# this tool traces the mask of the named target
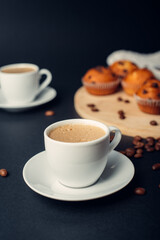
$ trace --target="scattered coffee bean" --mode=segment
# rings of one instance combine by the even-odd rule
[[[95,104],[87,104],[88,107],[93,108],[95,107]]]
[[[142,137],[140,136],[135,136],[134,139],[136,141],[141,141],[142,139]]]
[[[154,120],[151,120],[153,121],[150,121],[150,125],[155,126],[159,124]]]
[[[118,97],[117,99],[118,101],[122,101],[124,100],[120,97]]]
[[[157,142],[160,142],[160,138],[157,138]]]
[[[131,157],[135,154],[135,149],[133,148],[128,148],[124,151],[126,152],[126,156]]]
[[[126,119],[125,114],[123,110],[119,110],[118,112],[120,120],[121,119],[125,119],[125,117]]]
[[[140,153],[136,153],[134,156],[134,158],[141,158],[142,156],[142,154]]]
[[[143,153],[143,149],[140,148],[136,150],[137,155],[138,154],[142,154]]]
[[[160,169],[160,163],[156,163],[152,165],[152,170],[156,170]]]
[[[128,100],[124,100],[125,103],[130,103],[130,101]]]
[[[118,114],[123,115],[124,115],[124,111],[122,110],[120,110],[119,109]]]
[[[145,188],[139,187],[137,188],[135,188],[134,193],[138,195],[144,195],[146,192]]]
[[[6,169],[0,169],[0,176],[4,177],[8,176],[6,175],[8,174]]]
[[[150,146],[147,142],[144,146],[145,149],[150,148]]]
[[[124,119],[127,118],[123,115],[120,115],[119,117],[120,119]]]
[[[153,146],[155,143],[155,139],[152,137],[147,137],[146,139],[147,143],[149,146]]]
[[[151,146],[153,146],[155,142],[153,141],[148,141],[148,145]]]
[[[151,141],[155,141],[156,140],[152,137],[147,137],[146,140],[147,142]]]
[[[45,116],[52,116],[56,113],[55,112],[51,110],[47,110],[45,113]]]
[[[149,147],[145,149],[147,150],[145,151],[149,152],[153,152],[154,151],[154,147]]]
[[[160,151],[160,142],[156,142],[155,146],[155,150],[158,151]]]
[[[98,108],[91,108],[91,111],[96,112],[100,111],[99,110]]]
[[[143,148],[144,147],[144,143],[142,142],[137,142],[135,146],[133,147],[137,149],[139,148]]]

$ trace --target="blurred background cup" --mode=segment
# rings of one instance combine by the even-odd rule
[[[46,69],[41,69],[40,71],[38,65],[27,63],[19,63],[17,64],[12,64],[4,66],[0,68],[0,88],[1,92],[5,98],[8,103],[18,105],[25,104],[33,101],[35,97],[45,89],[50,83],[52,79],[52,75],[50,71]],[[46,77],[41,84],[40,82],[42,75],[46,75]]]
[[[46,128],[44,132],[44,137],[46,153],[48,163],[52,170],[54,176],[56,175],[59,182],[65,185],[70,187],[77,188],[86,187],[93,184],[98,180],[105,168],[107,163],[108,158],[108,154],[117,146],[121,139],[121,133],[119,129],[115,127],[111,126],[108,127],[104,124],[97,121],[85,119],[70,119],[54,123]],[[70,125],[79,124],[83,126],[86,125],[97,127],[104,131],[104,135],[102,137],[86,142],[68,142],[58,141],[53,139],[49,137],[50,132],[54,129],[68,124]],[[114,132],[115,134],[111,143],[110,141],[110,132]]]

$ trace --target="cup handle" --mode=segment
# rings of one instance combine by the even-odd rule
[[[52,79],[52,75],[50,71],[46,69],[41,69],[39,72],[40,76],[45,75],[46,75],[46,79],[42,82],[37,92],[37,95],[49,85]]]
[[[111,126],[109,126],[110,132],[114,132],[115,134],[114,138],[113,139],[109,145],[109,151],[107,152],[111,152],[119,143],[121,139],[121,135],[122,137],[121,132],[118,128]]]

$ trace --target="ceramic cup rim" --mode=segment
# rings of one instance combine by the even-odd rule
[[[44,136],[48,142],[55,143],[68,146],[86,146],[99,143],[105,140],[109,135],[110,131],[109,132],[109,127],[102,123],[98,121],[89,119],[82,119],[79,118],[75,119],[68,119],[60,121],[58,121],[48,126],[44,131]],[[48,133],[53,129],[59,126],[65,125],[67,124],[77,124],[92,125],[98,127],[99,127],[105,131],[105,135],[97,139],[91,141],[85,142],[65,142],[59,141],[52,139],[48,136]]]
[[[3,75],[1,74],[9,76],[14,76],[19,75],[17,76],[22,75],[31,75],[37,73],[39,71],[39,67],[35,64],[29,63],[13,63],[15,64],[11,64],[5,65],[1,67],[0,68],[0,74]],[[34,71],[27,72],[15,73],[10,73],[2,72],[3,69],[7,69],[12,68],[15,67],[30,67],[34,69]]]

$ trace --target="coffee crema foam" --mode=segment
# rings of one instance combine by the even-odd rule
[[[87,142],[95,140],[105,135],[105,131],[101,128],[96,126],[91,125],[75,124],[66,124],[68,125],[63,125],[54,129],[50,131],[48,136],[52,139],[57,141],[66,142],[73,142],[71,143],[80,142]]]
[[[7,73],[23,73],[35,71],[35,69],[34,68],[26,67],[16,67],[12,68],[5,68],[1,70],[2,72]]]

